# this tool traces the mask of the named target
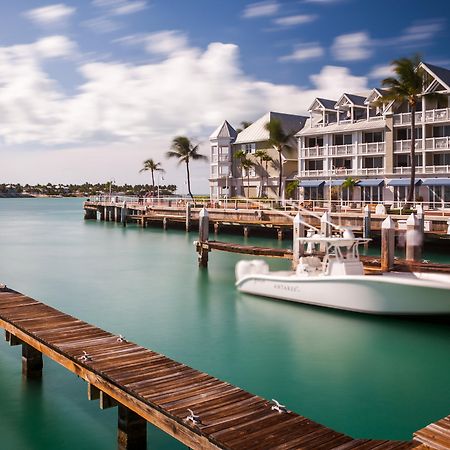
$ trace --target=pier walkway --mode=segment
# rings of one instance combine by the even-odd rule
[[[450,448],[450,437],[439,436],[435,447],[431,432],[418,432],[414,441],[405,442],[363,439],[356,440],[283,408],[278,411],[271,402],[209,375],[172,360],[163,355],[128,341],[121,336],[112,334],[3,286],[0,290],[0,326],[6,330],[6,339],[10,345],[22,345],[22,372],[28,379],[42,376],[43,354],[88,382],[88,399],[99,399],[101,409],[118,405],[118,449],[146,449],[146,425],[147,421],[193,449],[337,449],[341,450],[360,449],[399,449],[426,448],[437,449]],[[443,425],[435,425],[445,428],[448,424],[448,417]]]

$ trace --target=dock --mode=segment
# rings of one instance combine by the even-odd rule
[[[0,290],[0,327],[5,329],[6,340],[9,345],[22,345],[22,372],[25,379],[41,378],[43,368],[43,354],[87,382],[87,396],[89,400],[98,400],[101,409],[118,407],[118,446],[120,450],[145,449],[147,440],[146,426],[149,422],[192,449],[308,449],[313,450],[414,449],[450,449],[449,417],[417,432],[411,441],[400,441],[357,439],[326,427],[265,399],[245,391],[227,382],[187,366],[158,353],[64,313],[41,302],[3,286]]]

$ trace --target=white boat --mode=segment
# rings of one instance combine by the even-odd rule
[[[358,246],[368,240],[355,238],[348,230],[343,237],[328,238],[317,235],[313,237],[299,239],[302,245],[308,244],[309,250],[314,246],[321,244],[326,246],[325,256],[321,259],[317,256],[304,256],[300,258],[296,271],[270,271],[266,262],[262,260],[242,260],[236,264],[236,285],[239,291],[259,296],[364,313],[390,315],[450,315],[450,275],[442,274],[410,272],[410,273],[391,272],[373,275],[365,275],[363,265],[359,257]]]

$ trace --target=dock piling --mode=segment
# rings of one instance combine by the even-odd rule
[[[43,362],[42,353],[35,349],[35,348],[24,342],[22,345],[22,373],[25,378],[30,379],[41,379],[42,375]]]
[[[198,257],[199,267],[204,267],[205,269],[208,265],[208,257],[209,249],[207,244],[209,239],[209,216],[208,211],[204,208],[202,208],[199,213],[199,232],[198,253]]]
[[[421,257],[422,250],[423,234],[421,231],[421,222],[414,213],[411,213],[406,222],[406,260],[415,261],[420,261]]]
[[[382,223],[381,242],[381,269],[383,272],[387,272],[393,269],[394,263],[395,241],[395,223],[391,217],[392,216],[388,216]]]
[[[294,270],[297,266],[300,258],[304,253],[304,245],[299,242],[299,238],[304,237],[304,224],[302,216],[298,212],[293,221],[293,263],[292,263]]]
[[[326,237],[330,237],[331,235],[331,216],[330,214],[327,210],[322,216],[320,219],[320,226],[321,234]],[[320,247],[320,251],[325,253],[326,249],[326,244],[321,242]]]
[[[190,202],[187,202],[186,205],[185,220],[186,218],[185,226],[186,232],[189,232],[191,227],[191,212],[192,206]]]
[[[371,236],[371,213],[370,206],[366,205],[363,210],[364,214],[363,221],[363,238],[369,239]]]
[[[147,447],[147,421],[137,414],[128,408],[120,404],[119,403],[118,410],[118,450],[145,450]]]

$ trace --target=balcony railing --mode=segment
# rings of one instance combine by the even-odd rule
[[[446,136],[448,137],[427,138],[425,141],[425,149],[428,150],[449,150],[450,148],[450,137]]]
[[[376,168],[362,168],[358,169],[357,174],[358,175],[383,175],[385,174],[385,170],[384,167],[378,167]]]
[[[338,155],[352,155],[354,152],[354,147],[356,147],[352,144],[348,144],[346,145],[336,145],[330,146],[328,147],[329,153],[329,155],[335,156]]]
[[[450,108],[445,108],[441,109],[426,110],[424,114],[421,112],[416,112],[416,123],[421,123],[423,118],[424,118],[425,123],[429,123],[446,121],[450,121]],[[411,113],[403,113],[399,114],[394,114],[394,125],[409,125],[411,122]]]
[[[411,150],[411,141],[409,140],[401,140],[397,141],[394,141],[394,151],[397,152],[410,152]],[[422,150],[422,140],[420,139],[416,139],[415,145],[415,149],[418,150]]]
[[[450,173],[450,165],[443,165],[439,166],[427,166],[425,169],[425,173],[430,174],[446,174]]]
[[[312,147],[308,148],[304,148],[302,151],[303,157],[317,157],[324,156],[325,152],[325,147]]]
[[[380,153],[384,153],[385,149],[385,143],[383,142],[376,142],[372,143],[368,143],[358,144],[358,153],[363,154]]]

